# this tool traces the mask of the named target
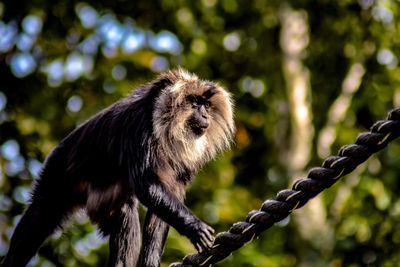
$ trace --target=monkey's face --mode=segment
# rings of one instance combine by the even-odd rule
[[[229,147],[234,131],[232,104],[230,94],[217,84],[212,82],[199,80],[196,76],[181,70],[165,73],[163,77],[169,79],[170,85],[163,89],[155,104],[153,114],[153,125],[154,133],[165,152],[171,155],[170,157],[174,158],[178,157],[187,164],[195,165],[200,164],[214,157],[217,152]]]
[[[187,122],[187,126],[193,133],[196,138],[202,136],[210,125],[210,115],[209,115],[211,104],[210,100],[203,96],[189,95],[187,98],[187,102],[191,107],[192,111],[192,115],[188,118]]]

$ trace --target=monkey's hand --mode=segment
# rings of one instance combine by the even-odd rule
[[[191,225],[192,226],[187,235],[199,253],[204,252],[202,251],[209,250],[213,245],[214,239],[213,232],[214,234],[214,229],[203,222],[201,221],[197,221],[196,223]]]

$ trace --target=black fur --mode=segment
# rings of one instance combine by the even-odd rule
[[[163,75],[155,81],[135,90],[133,94],[109,107],[78,127],[59,144],[47,158],[38,180],[34,187],[31,202],[16,228],[11,241],[9,251],[2,266],[25,266],[46,238],[54,232],[72,212],[80,208],[86,208],[91,221],[98,224],[101,232],[106,235],[110,235],[110,266],[135,266],[138,260],[140,249],[140,234],[138,213],[137,209],[139,201],[149,209],[144,230],[142,252],[143,266],[159,266],[161,256],[168,230],[167,223],[189,238],[199,250],[209,248],[212,237],[212,229],[197,218],[182,203],[185,186],[193,177],[196,170],[186,169],[173,177],[167,176],[169,189],[156,172],[171,168],[167,159],[157,151],[157,144],[153,136],[152,114],[156,99],[163,88],[171,85],[171,81]]]

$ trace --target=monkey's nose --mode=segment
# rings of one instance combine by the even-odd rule
[[[199,128],[204,129],[208,128],[210,123],[208,117],[203,115],[199,117],[198,120],[198,124]]]

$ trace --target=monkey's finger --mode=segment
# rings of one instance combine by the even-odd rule
[[[201,234],[201,239],[200,239],[205,248],[207,248],[207,249],[212,247],[214,240],[209,238],[210,237],[206,235],[208,234],[202,233]]]
[[[208,226],[207,229],[210,233],[214,234],[215,232],[215,231],[212,227]]]
[[[212,247],[214,242],[213,241],[205,240],[207,249],[213,248]]]
[[[199,253],[203,253],[201,252],[203,251],[201,246],[197,243],[194,243],[195,248]]]
[[[209,241],[214,242],[214,239],[213,232],[207,231],[205,231],[206,237]],[[211,229],[214,231],[212,228]]]
[[[204,238],[201,238],[200,240],[202,244],[202,245],[206,250],[212,246],[210,244],[209,241]]]
[[[200,234],[200,238],[201,240],[210,241],[210,237],[208,232],[207,234],[206,230],[205,232],[201,232]]]

